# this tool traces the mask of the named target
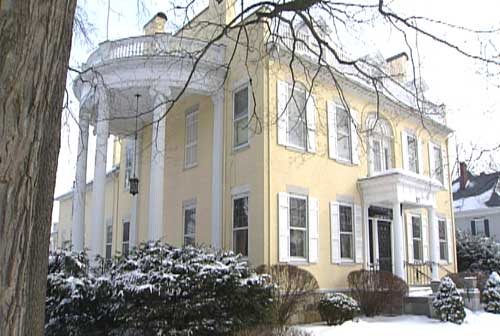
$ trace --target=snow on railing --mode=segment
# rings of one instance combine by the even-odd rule
[[[195,59],[200,56],[207,45],[206,42],[184,37],[177,37],[170,34],[157,34],[144,36],[130,37],[118,40],[102,42],[97,49],[89,57],[85,66],[87,68],[114,60],[135,57],[162,56],[175,56]],[[219,45],[212,45],[203,56],[204,61],[220,64],[224,63],[224,47]]]
[[[323,48],[323,54],[319,60],[320,49],[315,39],[311,38],[309,33],[298,30],[292,31],[288,25],[281,23],[276,31],[276,35],[273,39],[288,52],[293,52],[297,55],[305,57],[316,63],[323,62],[356,81],[361,82],[365,85],[371,86],[373,83],[369,82],[352,64],[344,64],[357,61],[356,65],[361,71],[370,76],[375,76],[380,75],[383,77],[384,64],[377,64],[375,65],[373,61],[357,58],[345,51],[337,47],[335,50],[337,57],[328,49]],[[381,79],[382,84],[379,88],[382,93],[415,109],[420,108],[423,112],[425,116],[441,124],[446,124],[445,109],[443,105],[436,105],[424,100],[419,99],[417,105],[417,98],[411,86],[407,87],[403,84],[392,78],[385,77]],[[330,45],[334,46],[333,41]],[[377,70],[377,66],[381,68]]]

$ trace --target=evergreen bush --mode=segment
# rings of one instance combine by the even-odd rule
[[[457,263],[459,272],[484,272],[488,273],[495,272],[500,272],[500,256],[499,243],[488,237],[480,236],[474,236],[458,230],[456,235],[457,251]]]
[[[352,320],[358,316],[360,312],[360,309],[357,302],[353,299],[345,294],[339,293],[325,294],[320,300],[318,307],[322,320],[327,322],[328,325],[340,325],[347,321]]]
[[[485,311],[498,314],[500,313],[500,277],[497,272],[493,272],[486,283],[485,288],[482,293],[482,298],[484,305]]]
[[[457,324],[461,324],[464,320],[466,315],[464,307],[464,302],[462,297],[458,291],[454,283],[450,277],[444,277],[441,281],[438,291],[435,298],[433,300],[433,306],[436,310],[437,314],[441,321],[447,321],[452,322]]]

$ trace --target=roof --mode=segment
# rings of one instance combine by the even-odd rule
[[[70,188],[72,189],[54,198],[55,201],[62,201],[73,197],[73,188]],[[113,166],[111,170],[106,173],[106,179],[107,181],[110,177],[118,172],[120,167],[118,164],[117,166]],[[89,190],[88,188],[92,186],[93,184],[93,180],[87,182],[86,187],[87,187],[87,191]]]
[[[479,175],[474,175],[468,171],[468,181],[464,189],[460,189],[459,185],[460,183],[459,178],[453,181],[453,193],[454,207],[456,210],[463,211],[484,208],[500,207],[500,172],[496,172],[488,174],[482,173]]]

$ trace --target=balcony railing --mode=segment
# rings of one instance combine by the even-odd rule
[[[158,34],[154,35],[131,37],[113,41],[106,41],[101,43],[98,48],[90,55],[84,68],[89,68],[95,66],[114,60],[138,57],[165,56],[173,56],[190,59],[196,59],[201,56],[203,61],[216,64],[222,64],[224,61],[224,46],[218,45],[212,45],[203,53],[207,46],[207,42],[184,37],[173,36],[170,34]]]
[[[432,262],[412,262],[414,263],[405,262],[406,275],[407,281],[406,281],[409,286],[425,286],[430,285],[432,278]]]

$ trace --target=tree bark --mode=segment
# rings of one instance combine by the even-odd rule
[[[0,334],[5,335],[43,335],[47,264],[51,218],[60,136],[60,125],[67,70],[71,46],[72,31],[76,0],[0,0],[0,237]]]

